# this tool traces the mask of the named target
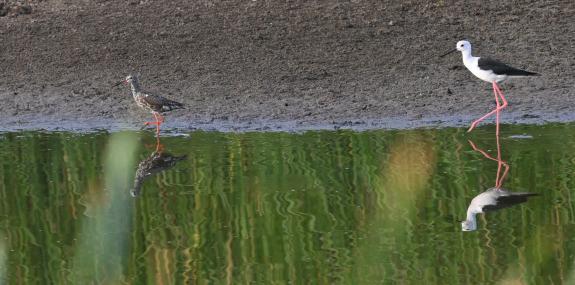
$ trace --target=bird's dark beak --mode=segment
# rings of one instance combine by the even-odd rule
[[[114,87],[119,85],[123,83],[125,81],[123,80],[118,82],[117,82],[112,86]]]
[[[458,50],[456,49],[452,49],[454,50],[451,50],[444,54],[439,57],[443,57],[452,53]]]

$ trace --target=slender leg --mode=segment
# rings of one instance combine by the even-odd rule
[[[497,156],[498,168],[497,173],[496,186],[497,188],[501,188],[503,181],[506,177],[508,173],[509,169],[509,167],[507,163],[501,159],[501,149],[499,140],[499,136],[496,136],[497,152]],[[503,174],[501,174],[501,170],[503,166],[504,168]]]
[[[492,115],[497,112],[498,108],[498,105],[495,109],[488,113],[476,120],[472,122],[471,126],[470,127],[467,131],[467,132],[471,132],[477,125],[479,123],[488,117]],[[496,97],[497,99],[497,92],[494,88],[493,90]]]
[[[153,114],[156,119],[156,134],[159,138],[160,131],[160,127],[163,121],[163,118],[159,113],[153,112]]]
[[[505,169],[502,175],[498,179],[496,187],[500,188],[509,171],[509,167],[507,163],[501,159],[501,154],[499,138],[499,129],[497,124],[496,129],[496,138],[498,159],[498,178],[501,170],[502,165]],[[497,117],[499,117],[499,111],[506,107],[508,103],[503,94],[501,90],[496,82],[493,82],[493,86],[496,91],[501,99],[502,103],[497,112]],[[499,121],[499,118],[496,120]]]
[[[497,83],[494,82],[493,84],[494,88],[498,93],[502,101],[502,105],[500,106],[499,110],[501,110],[506,107],[507,107],[508,103],[503,94],[503,93],[499,87]]]
[[[494,81],[493,83],[493,90],[495,94],[496,98],[496,102],[498,99],[497,95],[498,96],[500,97],[503,103],[490,112],[478,119],[473,122],[467,132],[471,132],[477,125],[477,124],[485,119],[490,116],[494,114],[499,110],[501,110],[507,106],[508,104],[507,100],[504,98],[503,94],[498,86]]]
[[[495,84],[497,83],[493,82],[493,88],[496,104],[496,110],[495,108],[496,114],[496,137],[498,141],[499,135],[499,129],[500,113],[500,109],[501,107],[499,99],[497,90],[495,86],[497,85]],[[500,159],[500,153],[498,150],[498,162]],[[498,172],[499,174],[499,169]]]
[[[162,152],[163,150],[163,146],[160,142],[160,138],[158,135],[156,138],[156,147],[155,152]]]
[[[498,163],[498,169],[495,183],[495,187],[500,188],[509,171],[509,167],[507,163],[501,159],[501,150],[499,142],[499,138],[500,137],[496,136],[497,148],[497,158],[495,158],[490,155],[481,149],[477,148],[474,143],[470,140],[468,140],[469,143],[474,151],[476,151],[480,153],[485,157],[491,160],[499,162]],[[504,169],[502,176],[501,174],[501,167],[505,168]]]
[[[154,112],[153,114],[155,118],[155,121],[153,122],[145,122],[144,124],[145,126],[152,125],[158,125],[159,121],[158,123],[158,119],[156,115],[155,114]]]
[[[504,180],[508,174],[509,170],[509,165],[503,161],[501,161],[502,164],[505,169],[499,180],[498,185],[497,187],[499,188],[501,187]]]
[[[508,104],[508,103],[499,87],[496,82],[493,82],[493,87],[496,94],[495,98],[498,107],[496,111],[496,136],[499,136],[499,124],[500,110],[504,109]],[[501,99],[502,103],[501,105],[499,101],[498,98]]]
[[[160,124],[164,122],[164,117],[159,113],[155,113],[157,114],[157,118],[159,118],[158,121]]]

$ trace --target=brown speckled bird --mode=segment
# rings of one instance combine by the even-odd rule
[[[188,159],[186,155],[179,156],[175,156],[164,152],[163,146],[158,142],[158,144],[155,151],[146,158],[139,163],[134,180],[134,186],[130,192],[131,196],[135,197],[139,195],[144,181],[148,177],[171,168],[175,166],[179,162]]]
[[[151,122],[145,122],[145,125],[156,125],[156,133],[159,134],[161,124],[165,121],[161,114],[175,109],[183,109],[185,108],[183,104],[166,98],[158,95],[152,94],[146,92],[141,90],[139,82],[138,77],[135,75],[130,74],[122,81],[116,84],[117,85],[123,83],[130,84],[133,98],[137,105],[142,108],[151,112],[155,116],[155,121]]]

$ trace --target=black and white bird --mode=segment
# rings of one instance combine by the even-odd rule
[[[161,124],[165,121],[161,114],[175,109],[183,109],[185,108],[183,104],[166,98],[161,96],[149,93],[141,90],[138,78],[136,75],[130,74],[122,81],[118,82],[115,86],[123,83],[129,84],[131,88],[133,98],[137,105],[143,109],[148,111],[152,113],[156,121],[150,122],[145,122],[145,125],[156,125],[157,134],[159,134]]]
[[[480,194],[473,198],[467,210],[466,220],[461,223],[462,227],[462,231],[473,231],[477,229],[476,214],[489,212],[513,206],[527,201],[529,197],[538,195],[537,193],[521,192],[511,192],[502,188],[493,187]]]
[[[471,53],[471,43],[465,40],[457,41],[456,48],[442,55],[442,57],[457,51],[461,51],[464,66],[474,75],[480,79],[487,82],[492,83],[493,88],[497,105],[497,107],[493,110],[479,119],[473,122],[468,132],[475,128],[476,125],[483,120],[506,107],[508,103],[497,83],[501,82],[509,78],[532,76],[536,76],[540,74],[519,69],[518,69],[496,60],[483,57],[474,57]],[[502,104],[499,103],[499,97],[502,101]]]

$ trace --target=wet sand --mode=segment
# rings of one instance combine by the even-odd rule
[[[348,128],[359,129],[465,126],[495,106],[490,84],[478,80],[463,68],[460,54],[439,58],[440,54],[454,47],[457,40],[466,38],[472,42],[474,55],[493,57],[517,67],[541,73],[541,77],[519,79],[502,83],[509,105],[502,117],[504,123],[538,123],[575,121],[575,83],[575,3],[567,1],[483,1],[462,6],[453,1],[434,1],[422,4],[418,1],[317,1],[296,1],[277,3],[257,1],[93,1],[88,2],[47,0],[39,2],[30,1],[30,14],[9,14],[0,18],[0,57],[2,64],[0,71],[0,130],[37,129],[60,130],[135,129],[152,117],[133,104],[128,87],[111,85],[134,71],[140,74],[143,88],[186,104],[188,109],[172,112],[166,118],[165,129],[196,129],[234,131],[259,130],[292,130]]]

